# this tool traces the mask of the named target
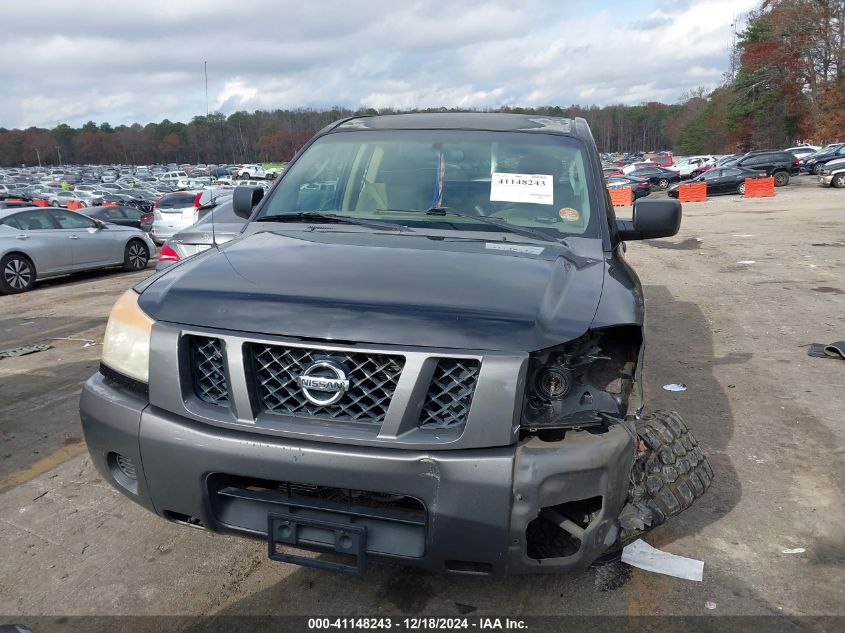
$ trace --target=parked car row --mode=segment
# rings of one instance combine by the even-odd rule
[[[845,158],[845,145],[835,144],[819,150],[813,146],[797,146],[783,150],[757,150],[744,153],[723,156],[705,155],[690,156],[672,162],[670,167],[660,166],[653,158],[647,161],[627,160],[627,164],[621,167],[615,162],[604,161],[603,170],[609,186],[620,186],[620,180],[610,180],[626,177],[636,180],[647,179],[651,186],[668,190],[670,196],[677,196],[678,186],[682,180],[707,183],[708,195],[724,193],[743,193],[745,178],[773,177],[775,186],[781,187],[789,184],[790,178],[800,173],[802,167],[808,167],[814,173],[821,175],[827,164],[839,158]],[[825,172],[823,183],[839,186],[840,179]]]
[[[114,166],[110,167],[94,166],[65,166],[61,168],[21,167],[0,169],[0,197],[16,196],[28,199],[40,198],[55,206],[67,207],[94,206],[107,202],[126,203],[148,211],[152,206],[152,202],[163,194],[186,190],[195,191],[224,182],[234,184],[245,179],[267,185],[285,170],[287,163],[268,165],[268,169],[259,163],[231,165],[194,165]],[[112,198],[108,196],[129,196],[126,198]]]

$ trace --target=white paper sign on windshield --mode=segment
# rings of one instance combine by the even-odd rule
[[[490,201],[539,204],[548,205],[553,203],[553,175],[533,174],[501,173],[494,172],[491,177],[491,186]]]

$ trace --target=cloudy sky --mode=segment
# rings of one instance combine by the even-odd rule
[[[653,100],[673,103],[688,89],[716,85],[727,68],[732,19],[756,5],[758,0],[451,0],[246,0],[146,0],[142,2],[30,0],[4,3],[0,59],[5,60],[0,82],[0,127],[54,126],[62,121],[76,126],[89,120],[116,124],[170,120],[186,121],[206,110],[203,62],[208,61],[208,108],[228,114],[238,110],[333,106],[412,107],[440,106],[495,107],[506,105],[633,104]]]

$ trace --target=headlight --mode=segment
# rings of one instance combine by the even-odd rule
[[[130,289],[121,296],[112,308],[106,329],[103,345],[102,363],[117,372],[144,383],[148,383],[149,373],[149,354],[151,331],[154,321],[142,311],[138,305],[138,294]]]
[[[569,391],[571,383],[570,371],[565,366],[548,365],[541,368],[535,378],[535,389],[542,397],[548,400],[560,400],[564,398]]]
[[[562,345],[532,353],[529,362],[521,424],[522,431],[537,432],[547,430],[588,427],[605,424],[606,417],[624,418],[627,413],[628,398],[634,385],[634,375],[641,338],[639,328],[622,326],[588,333],[578,339]]]

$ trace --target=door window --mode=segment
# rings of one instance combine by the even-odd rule
[[[743,165],[754,166],[767,164],[769,161],[769,157],[764,155],[765,156],[753,156],[744,161],[743,160]]]
[[[144,215],[140,210],[132,207],[125,206],[119,208],[124,217],[131,219],[140,219],[141,216]]]
[[[122,208],[115,206],[109,206],[104,209],[104,214],[108,220],[118,219],[122,219],[126,217],[126,216],[123,212]]]
[[[5,225],[17,229],[22,229],[15,216],[10,216],[1,221],[0,220],[0,225]]]
[[[31,211],[15,215],[22,230],[43,230],[55,228],[51,218],[47,211],[42,210],[40,211]]]
[[[85,230],[91,228],[96,228],[97,224],[91,219],[81,214],[69,212],[53,211],[53,215],[61,229]]]

